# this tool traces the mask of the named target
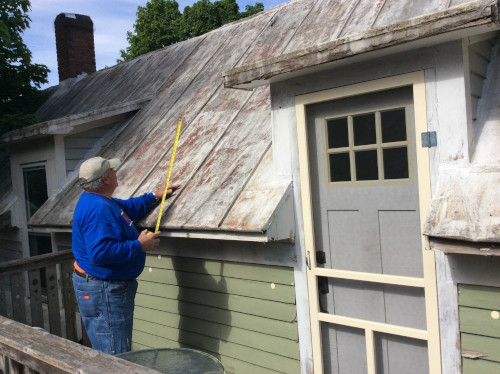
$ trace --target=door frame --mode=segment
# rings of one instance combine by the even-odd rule
[[[427,131],[427,120],[425,76],[424,71],[409,73],[302,95],[296,96],[295,103],[297,126],[299,165],[306,262],[306,266],[309,300],[314,373],[323,373],[323,365],[320,323],[324,322],[361,328],[365,330],[368,374],[376,374],[374,339],[374,332],[380,332],[404,336],[427,341],[430,374],[441,374],[441,357],[436,276],[434,252],[430,251],[427,236],[421,235],[422,246],[423,270],[424,277],[420,278],[351,272],[316,267],[314,236],[313,210],[311,193],[308,140],[307,135],[306,106],[313,104],[411,85],[413,92],[415,134],[416,142],[420,133]],[[362,321],[350,318],[321,313],[319,307],[317,280],[319,276],[330,277],[423,288],[425,293],[425,302],[427,330],[423,330],[374,322]],[[430,164],[428,149],[415,145],[417,163],[420,223],[422,232],[431,199]]]

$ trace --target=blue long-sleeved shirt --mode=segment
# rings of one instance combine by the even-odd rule
[[[112,280],[122,280],[136,278],[143,270],[146,256],[138,240],[139,234],[132,221],[141,218],[156,200],[153,193],[146,194],[126,200],[112,199],[96,194],[84,192],[81,196],[75,208],[73,220],[72,249],[78,266],[87,273],[103,279]]]

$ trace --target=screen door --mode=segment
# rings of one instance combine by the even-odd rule
[[[316,324],[319,337],[313,334],[315,353],[315,373],[319,365],[325,373],[404,373],[427,374],[430,370],[428,305],[425,298],[435,298],[435,292],[427,288],[421,230],[421,211],[419,197],[419,175],[415,122],[414,89],[412,85],[336,98],[304,105],[304,128],[307,139],[307,167],[309,178],[313,244],[308,249],[310,303],[317,306],[311,309],[312,324]],[[431,326],[437,318],[431,315]]]

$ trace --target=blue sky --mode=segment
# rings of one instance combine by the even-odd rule
[[[29,15],[32,21],[29,28],[24,32],[23,39],[33,55],[33,62],[47,65],[51,71],[48,76],[49,84],[44,85],[43,89],[58,84],[57,59],[55,44],[54,21],[57,15],[62,12],[81,14],[90,16],[94,25],[94,38],[97,70],[114,65],[120,56],[119,50],[127,47],[126,32],[133,31],[133,27],[136,17],[136,12],[139,5],[144,6],[148,0],[31,0],[32,9]],[[287,1],[288,0],[261,0],[266,10]],[[240,7],[240,11],[244,10],[247,4],[254,5],[258,0],[236,0]],[[177,0],[181,11],[187,6],[191,5],[197,0]]]

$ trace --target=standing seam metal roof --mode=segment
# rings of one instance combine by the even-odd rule
[[[171,179],[183,186],[166,204],[161,226],[165,229],[263,232],[269,227],[273,214],[291,183],[289,177],[279,177],[279,172],[273,169],[270,95],[268,85],[249,92],[223,88],[222,72],[296,50],[335,40],[346,35],[367,32],[375,27],[438,11],[463,2],[437,0],[404,2],[397,0],[295,0],[249,18],[226,25],[202,36],[173,45],[90,75],[82,79],[65,91],[53,94],[39,111],[40,120],[47,121],[146,98],[153,98],[102,152],[102,157],[119,157],[125,159],[118,171],[120,185],[114,195],[119,198],[135,196],[162,186],[167,170],[177,119],[182,116],[184,122]],[[81,191],[73,180],[58,194],[50,199],[29,221],[34,226],[57,227],[70,225],[74,208]],[[154,226],[158,212],[154,211],[138,224],[148,227]]]

